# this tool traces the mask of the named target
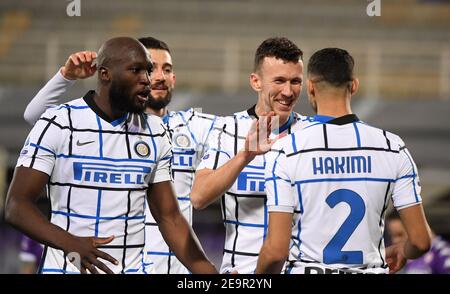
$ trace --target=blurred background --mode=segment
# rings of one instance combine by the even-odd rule
[[[285,36],[295,41],[304,52],[305,65],[313,52],[324,47],[339,47],[347,49],[355,58],[357,75],[360,79],[360,90],[354,98],[354,111],[362,119],[370,124],[392,131],[404,139],[418,166],[421,179],[423,201],[428,219],[435,232],[449,239],[450,235],[450,0],[377,0],[381,5],[380,16],[368,16],[366,7],[375,1],[363,0],[145,0],[124,1],[102,0],[1,0],[0,5],[0,210],[3,214],[4,199],[20,149],[31,127],[24,122],[23,113],[27,104],[48,79],[53,76],[71,53],[82,50],[97,50],[101,43],[113,36],[124,35],[138,37],[151,36],[164,40],[171,49],[177,83],[170,109],[175,110],[197,107],[208,113],[226,115],[246,109],[256,103],[256,96],[248,85],[255,49],[266,37]],[[205,210],[195,213],[195,228],[207,252],[219,267],[223,246],[223,229],[219,205],[215,204]],[[4,223],[2,214],[0,225],[0,273],[16,273],[19,269],[18,260],[20,235]],[[89,89],[95,88],[95,78],[77,83],[68,93],[65,101],[80,97]],[[312,114],[304,92],[296,111],[306,114]],[[71,4],[79,4],[80,16],[68,16],[66,7]]]

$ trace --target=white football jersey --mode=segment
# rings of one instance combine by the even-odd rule
[[[192,226],[192,207],[190,201],[190,194],[195,170],[204,152],[207,139],[215,120],[215,116],[204,114],[193,109],[186,110],[188,111],[171,112],[163,118],[164,123],[169,132],[174,144],[172,168],[172,174],[174,178],[174,185],[181,211]],[[179,274],[188,273],[188,271],[168,248],[148,207],[146,207],[146,237],[144,253],[147,257],[147,268],[151,269],[151,273],[163,274],[168,273]],[[64,79],[59,70],[55,75],[39,92],[32,100],[25,111],[25,118],[30,124],[34,124],[46,108],[57,103],[60,98],[75,81]],[[142,125],[141,120],[137,116],[133,116],[131,120],[137,125]]]
[[[84,97],[47,110],[32,129],[21,152],[17,165],[36,169],[49,175],[48,194],[51,204],[51,222],[74,235],[102,237],[116,236],[111,243],[98,247],[120,261],[118,266],[102,260],[114,273],[146,273],[148,262],[143,254],[145,236],[144,231],[146,192],[149,184],[171,180],[170,167],[172,155],[170,139],[161,119],[155,116],[142,114],[145,128],[131,123],[128,115],[110,122],[107,116],[98,108],[93,99],[95,92],[90,91]],[[79,273],[77,267],[70,263],[63,251],[45,246],[40,273]]]
[[[208,137],[213,128],[216,118],[215,116],[199,112],[193,109],[185,111],[172,111],[162,118],[164,122],[171,138],[173,147],[172,172],[174,186],[181,212],[192,226],[192,206],[190,201],[190,197],[195,171],[204,153]],[[154,273],[161,274],[185,274],[189,272],[176,257],[165,242],[149,209],[147,207],[146,214],[146,231],[145,252],[153,263],[152,267]]]
[[[384,217],[389,199],[392,198],[395,208],[400,209],[421,203],[419,179],[416,165],[401,139],[396,135],[368,125],[358,119],[356,115],[347,115],[339,118],[316,116],[314,123],[276,142],[273,148],[282,151],[270,153],[267,158],[266,175],[266,187],[268,195],[268,211],[293,213],[293,218],[290,256],[286,271],[294,273],[387,273],[388,269],[386,261],[383,235],[384,231]]]
[[[226,231],[224,253],[220,272],[229,272],[236,270],[240,273],[245,274],[254,273],[259,252],[264,240],[267,227],[267,212],[264,173],[266,162],[265,154],[257,157],[244,168],[232,186],[221,198],[222,215]],[[232,116],[223,117],[214,129],[209,142],[209,148],[198,168],[216,169],[223,165],[236,155],[239,150],[243,149],[247,134],[256,115],[254,106],[248,110],[236,113]],[[292,113],[287,123],[282,126],[275,132],[271,134],[272,138],[282,132],[290,133],[308,123],[308,119],[296,113]]]

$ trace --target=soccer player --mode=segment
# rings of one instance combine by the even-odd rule
[[[407,259],[414,259],[425,253],[430,247],[429,231],[421,203],[420,188],[417,168],[403,141],[396,135],[371,126],[359,120],[351,110],[350,101],[358,87],[358,81],[353,75],[354,60],[346,50],[333,48],[326,48],[315,53],[309,61],[307,87],[309,100],[317,113],[314,123],[276,142],[272,148],[281,152],[271,152],[267,160],[266,173],[266,187],[268,195],[269,226],[267,238],[261,250],[256,273],[279,273],[288,257],[287,273],[388,273],[388,263],[392,273],[397,271]],[[405,225],[408,237],[404,243],[385,249],[383,237],[384,227],[384,217],[389,198],[391,198]]]
[[[192,206],[190,200],[190,193],[195,171],[205,150],[208,137],[213,128],[216,117],[211,115],[201,113],[192,109],[184,111],[168,111],[168,107],[176,81],[170,49],[165,42],[151,37],[146,37],[138,39],[148,50],[152,59],[154,68],[152,73],[151,88],[146,107],[146,112],[162,117],[173,143],[172,173],[175,190],[180,208],[187,221],[192,225]],[[24,114],[26,120],[31,124],[35,122],[46,108],[57,103],[68,89],[74,84],[76,79],[82,79],[92,76],[97,69],[95,65],[96,53],[91,51],[76,52],[70,56],[63,67],[56,74],[39,92],[28,105]],[[153,272],[159,274],[184,274],[189,272],[176,257],[166,244],[150,211],[147,206],[146,213],[146,238],[144,252],[148,256],[147,260],[152,263]]]
[[[267,226],[266,209],[266,195],[264,183],[265,154],[279,135],[283,133],[290,133],[301,126],[307,119],[292,111],[299,98],[302,85],[302,51],[291,41],[285,38],[269,38],[262,42],[255,52],[254,71],[250,76],[250,84],[258,97],[257,103],[248,109],[223,118],[220,123],[221,128],[215,128],[209,144],[210,148],[204,157],[197,170],[191,197],[194,208],[201,209],[206,207],[221,196],[222,214],[226,230],[226,235],[221,272],[236,272],[246,274],[254,272],[259,251],[263,243]],[[270,120],[274,113],[279,119],[278,127],[272,131],[262,128],[272,124]],[[263,139],[256,143],[252,138]],[[266,114],[269,119],[263,119]]]
[[[161,119],[156,116],[143,114],[150,89],[150,76],[153,66],[145,47],[135,39],[124,37],[110,39],[104,43],[98,52],[98,85],[96,91],[89,91],[84,97],[50,109],[38,120],[27,139],[18,161],[16,171],[8,193],[6,219],[29,236],[46,245],[40,270],[41,273],[99,273],[145,273],[144,238],[144,211],[146,199],[164,237],[181,261],[194,273],[216,273],[214,266],[207,260],[195,235],[180,211],[171,186],[170,166],[172,153],[169,137]],[[47,184],[52,207],[50,221],[46,220],[38,211],[34,202],[42,187]],[[144,123],[139,125],[129,119],[131,114],[141,116]],[[79,262],[78,267],[70,262],[74,260]]]
[[[414,260],[408,261],[402,270],[397,273],[403,274],[450,274],[450,244],[440,236],[436,235],[432,230],[431,232],[432,241],[430,250],[424,255]],[[404,243],[408,236],[397,211],[393,210],[386,218],[386,225],[391,240],[393,244],[399,244]]]

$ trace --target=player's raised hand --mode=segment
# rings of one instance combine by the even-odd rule
[[[397,272],[403,268],[406,263],[407,259],[405,257],[403,253],[404,242],[401,243],[395,244],[394,244],[390,246],[385,249],[386,259],[387,264],[388,262],[389,270],[389,274],[393,274]]]
[[[114,235],[106,238],[86,237],[81,237],[75,236],[64,250],[68,255],[72,253],[77,253],[79,256],[78,265],[76,264],[74,265],[79,266],[80,274],[86,274],[88,270],[91,274],[97,274],[99,273],[97,269],[99,269],[108,274],[113,274],[112,270],[108,268],[105,264],[98,259],[99,258],[106,260],[116,265],[119,264],[117,260],[108,254],[104,252],[97,249],[100,245],[108,244],[114,239]]]
[[[80,79],[85,79],[95,74],[97,67],[94,61],[95,61],[97,57],[97,53],[93,51],[81,51],[70,55],[65,64],[61,69],[61,74],[67,79],[73,80]]]
[[[255,156],[267,153],[271,148],[274,143],[284,135],[280,135],[275,138],[271,139],[270,136],[271,132],[278,124],[278,117],[276,117],[274,112],[267,113],[263,113],[258,120],[254,120],[250,129],[247,135],[245,144],[244,151],[249,153]]]

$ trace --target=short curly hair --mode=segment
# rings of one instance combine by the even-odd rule
[[[278,59],[282,59],[284,61],[296,63],[303,58],[303,54],[302,50],[297,47],[292,41],[284,37],[275,37],[273,38],[269,38],[263,41],[259,46],[256,51],[254,61],[254,71],[256,72],[260,67],[265,57],[274,57]]]

